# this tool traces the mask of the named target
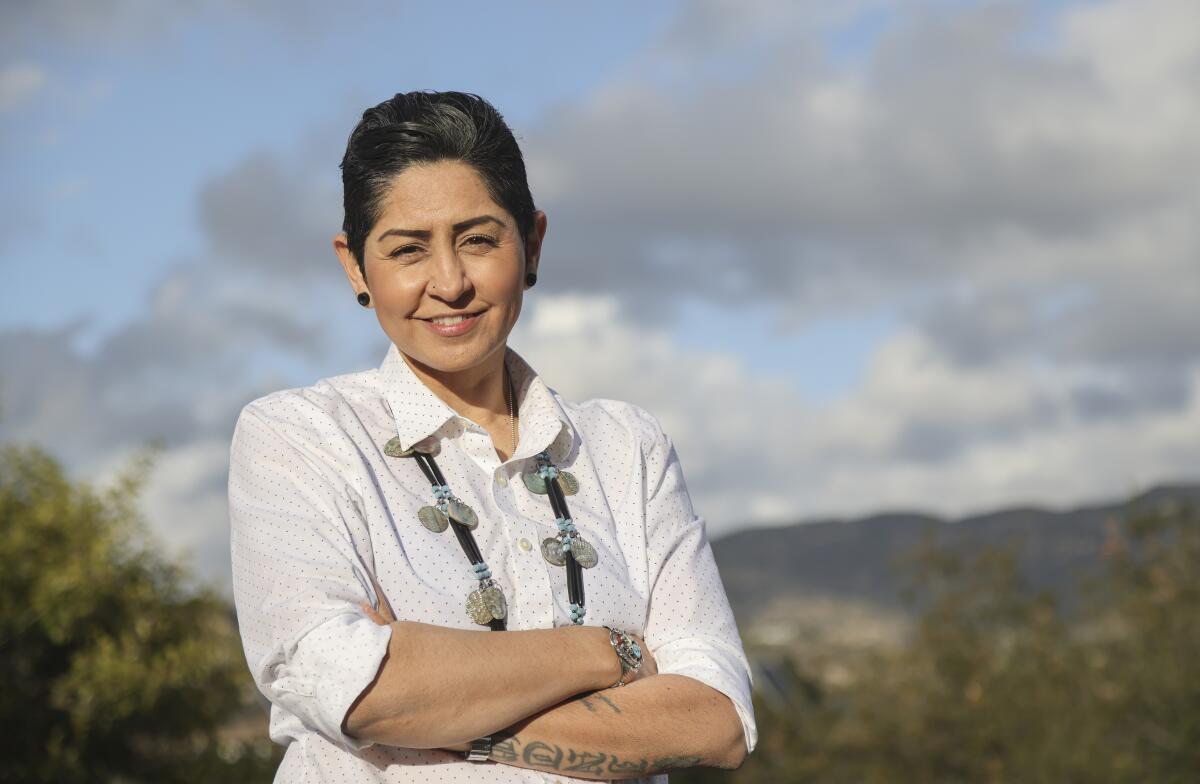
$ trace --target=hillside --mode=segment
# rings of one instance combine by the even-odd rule
[[[1077,600],[1071,589],[1078,577],[1096,564],[1107,541],[1116,534],[1115,523],[1135,507],[1172,502],[1200,505],[1200,483],[1159,486],[1130,499],[1060,511],[1021,506],[949,521],[925,514],[900,512],[879,514],[853,520],[828,520],[804,522],[782,527],[742,531],[713,541],[712,547],[735,614],[744,628],[770,619],[777,635],[796,637],[815,630],[870,640],[891,635],[913,608],[903,594],[909,583],[899,562],[928,536],[955,549],[967,550],[998,544],[1020,544],[1022,573],[1034,587],[1052,590],[1069,609]]]

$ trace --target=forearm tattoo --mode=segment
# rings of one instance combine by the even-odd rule
[[[597,775],[612,774],[634,776],[658,773],[671,769],[693,767],[701,762],[700,756],[669,756],[653,758],[622,758],[603,752],[583,751],[535,740],[526,742],[511,732],[501,732],[493,736],[491,759],[501,763],[520,763],[527,767],[565,773],[588,773]]]
[[[614,712],[619,714],[623,711],[609,698],[601,694],[592,695],[598,700],[604,702]],[[594,713],[598,712],[599,708],[594,701],[590,700],[585,697],[578,698],[578,700],[589,712]]]

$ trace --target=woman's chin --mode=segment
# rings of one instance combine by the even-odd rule
[[[493,350],[486,350],[473,342],[469,345],[453,346],[432,346],[425,345],[413,349],[411,353],[402,345],[398,345],[402,353],[406,354],[410,360],[420,365],[425,371],[449,374],[471,370],[486,361],[493,354]]]

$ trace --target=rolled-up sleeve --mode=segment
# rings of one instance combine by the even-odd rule
[[[751,697],[752,677],[736,623],[707,538],[705,519],[694,512],[674,444],[651,415],[638,409],[643,426],[644,493],[650,597],[645,640],[655,658],[660,673],[682,674],[696,679],[729,696],[741,721],[748,753],[754,749],[758,738]]]
[[[260,409],[253,402],[242,410],[234,430],[230,451],[229,500],[234,598],[245,655],[256,685],[274,707],[296,717],[304,727],[351,751],[370,745],[345,734],[341,725],[348,709],[375,677],[387,650],[392,627],[378,625],[360,611],[359,604],[376,604],[371,569],[359,553],[370,552],[368,530],[346,481],[327,451],[330,435],[319,431],[298,404],[278,400]]]

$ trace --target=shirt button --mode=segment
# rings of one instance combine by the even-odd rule
[[[508,482],[507,478],[503,475],[499,475],[496,479],[497,484],[503,487],[507,486]]]
[[[522,537],[518,541],[519,546],[526,551],[530,551],[532,546],[530,542],[527,538]]]

